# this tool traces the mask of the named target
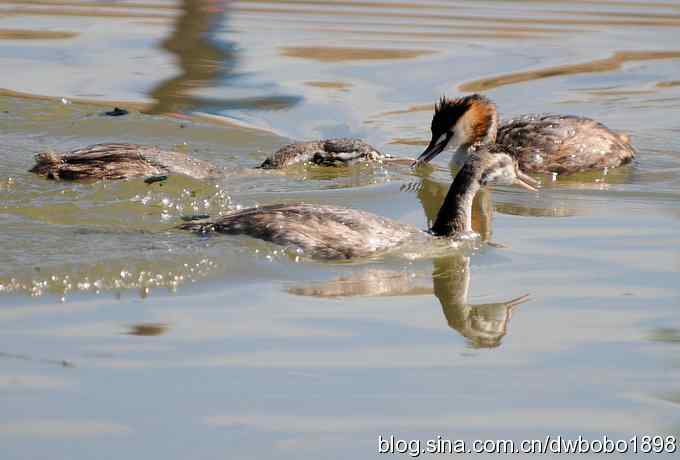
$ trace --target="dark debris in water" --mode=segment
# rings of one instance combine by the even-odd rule
[[[104,115],[114,117],[128,115],[129,111],[128,110],[117,107],[114,108],[114,109],[110,111],[104,112]]]
[[[166,324],[158,323],[141,323],[139,324],[132,325],[127,333],[128,335],[145,336],[158,336],[163,334],[168,331],[168,327]]]
[[[145,184],[153,184],[153,183],[166,181],[169,177],[166,175],[158,175],[154,176],[151,176],[144,179]]]

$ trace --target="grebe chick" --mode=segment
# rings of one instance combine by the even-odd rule
[[[278,150],[267,158],[259,167],[263,169],[282,169],[292,165],[307,162],[325,166],[337,166],[346,165],[361,161],[378,161],[392,158],[391,156],[380,152],[369,144],[359,139],[340,138],[288,144]]]
[[[95,180],[104,179],[111,180],[155,176],[166,174],[179,174],[198,179],[208,179],[223,176],[223,172],[218,168],[205,161],[192,158],[183,153],[163,150],[157,147],[123,143],[97,144],[60,154],[48,152],[35,155],[36,165],[29,171],[56,180]],[[282,169],[298,163],[308,162],[324,166],[334,166],[347,165],[361,161],[376,161],[391,160],[412,162],[407,159],[396,159],[380,152],[370,145],[358,139],[329,139],[318,141],[295,143],[284,146],[269,157],[258,167],[262,169]]]
[[[411,239],[445,237],[472,233],[471,218],[471,209],[474,196],[481,187],[492,184],[516,184],[535,191],[532,186],[521,178],[516,162],[510,156],[497,149],[482,149],[470,156],[452,184],[435,221],[429,232],[363,211],[331,206],[308,204],[279,204],[241,210],[218,218],[198,220],[182,224],[179,228],[203,233],[214,232],[236,235],[247,235],[293,249],[301,249],[306,256],[317,259],[346,259],[370,256],[396,247]]]
[[[221,177],[222,171],[208,162],[192,158],[182,152],[167,151],[154,147],[120,143],[110,143],[108,144],[97,144],[60,154],[52,153],[43,153],[36,155],[36,165],[29,171],[56,180],[98,180],[102,179],[113,180],[140,177],[156,176],[164,174],[178,174],[187,176],[197,179],[205,179]]]
[[[587,170],[613,168],[632,161],[635,153],[627,135],[613,132],[597,121],[584,117],[565,115],[524,115],[499,126],[498,116],[495,104],[485,96],[475,94],[457,99],[442,98],[436,106],[431,125],[431,142],[415,163],[427,163],[444,150],[454,151],[454,155],[451,161],[454,166],[462,165],[472,146],[479,143],[497,143],[508,148],[522,170],[531,173],[548,173],[569,174]]]

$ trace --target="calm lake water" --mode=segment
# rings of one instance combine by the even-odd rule
[[[411,439],[542,439],[547,435],[623,438],[639,435],[680,435],[680,42],[680,2],[600,1],[289,0],[102,2],[71,0],[0,0],[0,442],[3,459],[161,458],[165,459],[374,458],[379,435]],[[360,166],[350,169],[298,168],[284,174],[256,173],[250,168],[288,140],[355,135],[396,156],[415,157],[427,143],[433,102],[444,93],[452,96],[482,91],[495,100],[505,118],[529,111],[588,115],[630,135],[639,153],[634,164],[615,171],[543,179],[539,194],[502,187],[479,195],[475,225],[489,243],[473,251],[448,250],[433,257],[406,251],[368,261],[321,263],[295,259],[266,243],[237,237],[202,238],[171,229],[187,214],[216,214],[252,204],[302,201],[353,206],[426,228],[452,180],[447,169],[414,172],[405,166]],[[34,153],[111,141],[135,142],[182,150],[226,168],[226,179],[204,182],[175,177],[149,185],[140,180],[79,185],[47,181],[28,173]],[[130,109],[130,115],[114,118],[101,115],[116,105]]]

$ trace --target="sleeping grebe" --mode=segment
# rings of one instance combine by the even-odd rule
[[[428,146],[415,163],[427,163],[444,150],[455,152],[451,162],[454,166],[462,165],[472,146],[479,143],[496,143],[506,146],[517,160],[522,171],[533,173],[546,173],[569,174],[587,170],[613,168],[632,161],[635,153],[627,135],[613,132],[602,124],[589,118],[565,115],[524,115],[499,126],[498,116],[495,104],[484,96],[475,94],[457,99],[442,98],[436,106],[431,126],[432,138]]]
[[[244,234],[290,248],[302,250],[306,256],[318,259],[346,259],[369,256],[394,248],[410,239],[444,237],[472,233],[471,220],[471,208],[473,199],[480,187],[492,184],[507,185],[516,184],[535,191],[531,183],[536,183],[518,171],[517,163],[499,146],[490,145],[479,149],[469,157],[452,184],[434,223],[428,232],[363,211],[333,206],[305,204],[278,204],[246,209],[213,219],[204,219],[181,224],[179,228],[203,233],[214,232],[229,234]]]
[[[47,152],[39,154],[35,157],[36,163],[30,171],[54,180],[94,180],[103,179],[112,180],[139,177],[159,176],[165,174],[179,174],[198,179],[218,178],[224,174],[220,169],[205,161],[192,158],[181,152],[162,150],[158,147],[118,143],[98,144],[60,154]],[[258,168],[265,169],[283,169],[292,165],[302,163],[311,163],[323,166],[338,166],[363,161],[399,160],[380,152],[370,145],[358,139],[329,139],[325,140],[289,144],[281,148],[267,158]],[[400,159],[410,163],[412,160]]]

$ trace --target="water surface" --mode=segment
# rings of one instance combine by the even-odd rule
[[[680,434],[680,324],[679,303],[680,129],[679,45],[680,3],[611,1],[333,1],[297,0],[98,2],[67,0],[0,1],[0,130],[0,225],[0,390],[0,440],[5,458],[319,458],[370,458],[376,455],[378,435],[406,438],[525,439],[553,435],[628,438],[633,434]],[[400,165],[360,166],[346,169],[298,168],[284,174],[256,172],[251,168],[290,139],[356,135],[397,156],[415,157],[428,141],[432,104],[444,93],[453,96],[477,91],[493,97],[505,119],[527,111],[587,114],[631,135],[639,154],[634,164],[617,170],[544,180],[538,195],[502,187],[478,197],[474,225],[488,243],[473,251],[449,250],[418,258],[413,250],[353,263],[319,263],[297,258],[265,243],[237,237],[201,238],[172,229],[185,215],[222,213],[252,204],[303,201],[356,207],[426,228],[452,180],[446,168],[416,173]],[[74,184],[45,181],[28,173],[34,153],[111,141],[139,142],[185,151],[226,169],[225,179],[205,182],[182,178],[147,185],[142,179],[111,183]],[[116,105],[128,108],[131,115],[113,118],[102,114]]]

